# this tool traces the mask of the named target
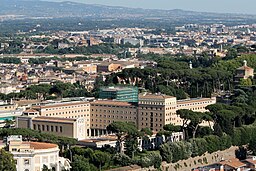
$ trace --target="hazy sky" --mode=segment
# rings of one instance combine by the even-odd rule
[[[239,13],[243,13],[256,14],[256,0],[70,0],[73,1],[85,3],[110,5],[121,6],[133,7],[146,8],[169,9],[180,9],[197,11],[218,12]],[[49,0],[52,1],[65,1],[63,0]]]

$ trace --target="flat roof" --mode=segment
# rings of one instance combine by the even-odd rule
[[[106,91],[112,91],[125,90],[132,90],[137,87],[102,87],[101,90]]]
[[[68,101],[70,102],[66,102],[50,103],[46,103],[38,105],[33,106],[32,108],[49,108],[56,107],[69,106],[76,105],[85,104],[89,104],[89,102],[87,101]]]
[[[171,98],[175,98],[177,97],[171,96],[160,94],[140,94],[139,97],[139,99],[166,99]]]
[[[193,99],[187,99],[181,100],[177,100],[177,104],[189,103],[194,102],[201,102],[206,101],[215,100],[215,98],[195,98]]]
[[[132,103],[119,101],[105,100],[98,100],[90,103],[92,104],[90,105],[106,105],[121,106],[134,106]]]
[[[52,122],[67,123],[72,123],[76,122],[77,119],[66,118],[54,117],[48,117],[41,116],[33,118],[33,121],[39,121],[48,122]]]

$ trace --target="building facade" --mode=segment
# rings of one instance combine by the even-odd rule
[[[59,148],[57,144],[46,143],[38,142],[28,142],[22,141],[22,136],[11,136],[7,138],[7,147],[9,152],[13,154],[15,162],[16,162],[16,169],[19,171],[40,171],[43,169],[44,165],[48,167],[49,169],[53,169],[56,171],[60,171],[64,169],[69,170],[71,169],[70,164],[68,160],[66,159],[63,160],[59,155]]]
[[[138,101],[138,88],[136,87],[104,87],[100,89],[99,98],[102,99],[114,99],[119,101],[132,102],[137,103]]]
[[[138,112],[138,128],[140,129],[145,128],[149,128],[152,130],[156,131],[160,131],[162,130],[164,125],[169,124],[174,122],[174,118],[176,120],[176,109],[177,105],[176,102],[176,97],[161,95],[149,94],[139,95]]]
[[[242,67],[236,69],[235,81],[238,82],[242,79],[244,79],[253,78],[254,76],[254,69],[248,66],[247,67],[247,62],[245,59],[244,64]]]
[[[86,122],[84,118],[72,119],[67,118],[49,117],[43,117],[41,116],[39,117],[21,116],[16,118],[16,127],[21,128],[27,128],[40,131],[42,132],[49,133],[59,136],[63,136],[73,138],[80,140],[84,139],[88,137],[90,133],[86,126]]]
[[[137,106],[131,103],[125,102],[106,100],[96,100],[98,101],[91,102],[91,112],[90,116],[91,118],[90,124],[91,132],[91,136],[97,136],[107,134],[106,129],[108,125],[115,121],[132,122],[136,124],[137,126]]]
[[[164,125],[170,124],[177,125],[183,125],[183,120],[176,113],[177,110],[182,109],[186,109],[198,112],[207,112],[206,106],[216,103],[216,98],[203,98],[180,100],[177,101],[176,97],[159,94],[143,94],[139,96],[138,103],[132,103],[123,101],[113,100],[70,101],[37,105],[24,112],[24,117],[19,117],[18,127],[27,127],[33,129],[79,139],[104,135],[109,133],[106,129],[108,125],[116,121],[128,122],[132,122],[136,125],[138,129],[147,128],[157,132],[163,130]],[[200,126],[212,126],[207,122],[203,122]],[[64,131],[68,129],[68,133]],[[49,129],[46,128],[48,124]],[[78,125],[80,125],[78,129]]]
[[[39,112],[39,116],[50,117],[62,118],[73,119],[80,119],[79,122],[82,121],[84,121],[85,129],[86,136],[89,136],[89,134],[86,134],[90,132],[90,102],[88,101],[66,101],[68,102],[64,102],[50,103],[37,105],[32,107],[33,110],[37,110]]]
[[[22,114],[23,110],[22,108],[18,108],[18,105],[11,102],[6,102],[0,101],[0,128],[5,126],[6,124],[6,120],[13,121],[15,117],[23,115]]]

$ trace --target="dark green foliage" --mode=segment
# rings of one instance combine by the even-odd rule
[[[16,165],[14,160],[13,155],[8,152],[7,152],[3,149],[1,149],[0,152],[0,170],[3,171],[16,171]]]
[[[100,151],[94,151],[93,156],[93,160],[92,160],[95,166],[100,166],[98,167],[100,171],[101,169],[102,171],[102,167],[108,163],[109,163],[110,159],[110,154]]]
[[[88,171],[91,171],[90,164],[89,165],[89,160],[81,156],[77,155],[75,155],[73,159],[73,162],[71,163],[72,169],[72,171],[84,171],[82,170],[86,171],[84,170]]]
[[[13,64],[20,64],[21,62],[22,61],[18,58],[10,57],[3,57],[5,58],[0,58],[0,63]]]
[[[139,135],[139,132],[136,127],[134,123],[118,122],[114,122],[107,126],[107,130],[112,132],[115,133],[118,138],[117,143],[118,152],[122,153],[122,148],[121,146],[123,141],[127,140],[126,148],[130,149],[129,150],[128,152],[131,158],[137,150],[137,141],[136,137],[140,136]]]
[[[238,149],[235,151],[236,157],[237,158],[240,160],[244,160],[247,159],[247,149],[245,147],[241,146],[240,145],[239,149]]]
[[[158,153],[160,152],[155,151],[152,151],[148,152],[139,157],[137,157],[134,159],[134,163],[136,163],[141,166],[143,167],[147,167],[154,166],[156,168],[160,168],[162,160],[162,156]]]
[[[69,83],[56,82],[55,84],[51,85],[46,84],[36,85],[29,86],[26,90],[22,91],[19,93],[11,93],[7,95],[3,94],[0,94],[0,99],[3,100],[18,99],[22,98],[29,99],[54,99],[60,97],[84,97],[93,96],[91,93],[87,92],[87,91],[84,87],[78,86],[75,83],[74,85]]]
[[[160,146],[160,153],[164,160],[168,162],[176,162],[180,160],[189,158],[191,156],[192,152],[192,147],[191,143],[183,141],[180,142],[166,143]]]
[[[127,166],[131,164],[132,162],[131,158],[125,154],[121,153],[118,153],[113,156],[113,161],[116,165],[123,166]]]
[[[78,142],[77,141],[76,139],[64,137],[56,136],[52,134],[45,133],[41,133],[37,131],[29,129],[19,128],[15,128],[11,129],[5,128],[7,129],[3,128],[5,129],[0,129],[0,137],[3,137],[1,138],[11,135],[22,135],[24,139],[29,140],[36,140],[42,142],[47,142],[59,144],[61,146],[74,145]]]

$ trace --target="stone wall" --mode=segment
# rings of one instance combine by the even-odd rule
[[[182,160],[176,163],[169,163],[169,164],[165,162],[162,163],[162,171],[190,171],[194,168],[195,168],[207,165],[213,164],[217,162],[219,162],[223,159],[228,159],[235,158],[235,151],[239,148],[237,147],[232,147],[228,149],[223,151],[218,151],[211,154],[207,153],[204,154],[204,155],[192,158],[190,158],[186,160]]]

